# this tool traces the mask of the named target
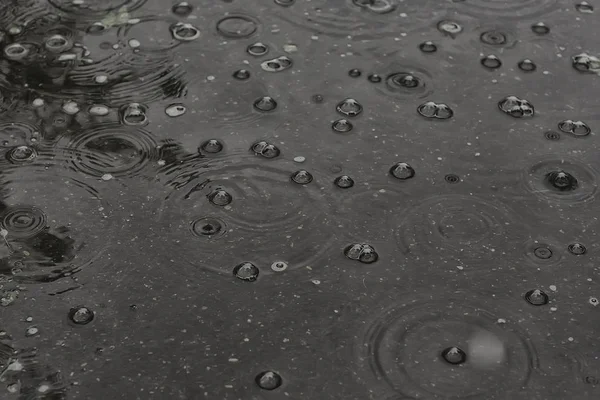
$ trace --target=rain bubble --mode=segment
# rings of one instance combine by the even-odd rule
[[[68,318],[74,323],[78,325],[85,325],[91,322],[94,318],[94,312],[90,309],[84,306],[76,306],[78,307],[71,308],[68,314]]]
[[[281,153],[278,147],[265,141],[260,141],[255,143],[251,146],[251,150],[256,154],[264,157],[270,159],[278,157]]]
[[[121,108],[121,119],[124,124],[133,126],[136,125],[144,125],[148,122],[147,113],[148,109],[145,105],[138,103],[131,103],[126,105]]]
[[[225,232],[225,223],[220,220],[221,219],[210,217],[203,217],[192,222],[192,232],[195,236],[212,238],[214,237],[223,235]]]
[[[586,53],[582,53],[572,57],[572,64],[573,68],[580,72],[588,73],[586,72],[594,73],[598,73],[600,70],[600,58],[590,55]]]
[[[181,41],[190,41],[196,39],[200,36],[200,32],[197,28],[190,24],[186,23],[179,22],[171,26],[171,32],[174,39]]]
[[[187,2],[180,2],[172,6],[172,12],[176,15],[181,17],[185,17],[189,15],[193,11],[193,7]]]
[[[550,32],[550,28],[544,23],[543,22],[539,22],[537,23],[532,25],[531,28],[534,33],[540,35],[545,35],[549,33]]]
[[[262,62],[260,67],[267,72],[279,72],[287,69],[291,67],[293,63],[289,57],[285,56],[281,56],[276,58]]]
[[[412,166],[407,163],[403,162],[399,162],[392,166],[389,171],[392,176],[398,179],[403,180],[407,180],[413,178],[415,175],[415,171]]]
[[[80,111],[79,106],[76,102],[72,101],[65,101],[62,106],[62,111],[69,115],[74,115],[78,113]]]
[[[363,249],[363,245],[361,244],[354,244],[347,246],[344,250],[344,255],[349,259],[358,261],[360,257],[360,255]]]
[[[427,41],[420,44],[419,43],[419,48],[422,52],[427,53],[433,53],[437,51],[437,45],[436,45],[431,41]]]
[[[53,35],[46,40],[44,44],[47,50],[59,53],[64,51],[70,48],[70,44],[68,40],[64,36],[60,35]]]
[[[257,280],[259,273],[259,269],[255,265],[250,262],[243,262],[234,267],[233,271],[233,275],[237,278],[244,281],[252,282]]]
[[[250,55],[257,56],[261,56],[267,54],[269,50],[268,46],[260,42],[259,42],[252,44],[247,47],[247,51]]]
[[[568,250],[571,254],[576,255],[582,255],[586,253],[587,251],[586,247],[583,244],[579,243],[573,243],[568,246]]]
[[[291,180],[296,183],[299,184],[304,185],[309,183],[312,182],[313,178],[312,174],[305,170],[298,170],[291,175]]]
[[[378,259],[378,254],[372,246],[367,244],[363,244],[361,251],[359,255],[358,261],[365,264],[370,264],[376,262]]]
[[[426,118],[437,119],[448,119],[452,117],[454,113],[452,109],[447,105],[443,103],[436,103],[432,101],[429,101],[418,106],[417,110],[419,114]]]
[[[553,254],[552,250],[548,247],[544,246],[540,246],[540,247],[535,248],[533,254],[534,252],[535,257],[539,258],[544,260],[549,259],[553,256]]]
[[[250,71],[249,71],[245,69],[241,69],[235,71],[232,76],[236,79],[239,80],[246,80],[250,78]]]
[[[361,104],[353,98],[347,98],[342,101],[336,106],[336,110],[340,113],[348,117],[354,117],[358,115],[362,112],[363,108]]]
[[[505,34],[499,31],[493,30],[484,32],[480,35],[480,39],[483,43],[493,45],[501,45],[506,44],[507,40],[507,38]]]
[[[590,297],[588,301],[591,305],[595,307],[599,305],[599,301],[598,298],[594,297]]]
[[[207,196],[210,202],[213,204],[217,206],[224,206],[229,205],[232,201],[233,199],[231,194],[230,194],[226,191],[222,189],[217,189],[212,192]]]
[[[224,147],[222,143],[217,139],[210,139],[203,142],[198,149],[199,153],[203,153],[201,152],[207,153],[214,154],[218,153],[222,151]]]
[[[546,175],[546,182],[554,188],[560,191],[568,191],[575,190],[578,186],[578,181],[574,176],[567,172],[561,170],[559,171],[552,171]]]
[[[531,60],[529,59],[525,59],[523,60],[518,62],[518,68],[523,71],[526,72],[532,72],[536,70],[537,68],[536,64]]]
[[[591,132],[591,128],[583,121],[564,120],[558,123],[558,127],[562,132],[569,133],[575,136],[588,136]]]
[[[483,66],[489,69],[495,69],[499,68],[502,64],[501,60],[496,56],[494,55],[488,55],[484,57],[480,60],[480,61]]]
[[[462,364],[466,362],[467,356],[465,352],[461,349],[457,347],[450,347],[443,350],[441,354],[442,358],[447,362],[451,364],[456,365]]]
[[[521,99],[515,96],[507,96],[498,103],[498,107],[505,113],[515,118],[530,117],[534,116],[534,108],[532,104],[528,101],[524,99]]]
[[[576,10],[582,13],[593,13],[594,9],[592,5],[585,1],[582,2],[575,5]]]
[[[546,133],[545,131],[545,136],[548,140],[552,140],[555,141],[560,140],[560,133],[553,131],[547,131]]]
[[[8,59],[15,60],[20,60],[26,57],[29,53],[29,49],[21,44],[19,43],[14,43],[9,45],[4,48],[4,53]]]
[[[392,90],[399,89],[413,89],[422,86],[422,83],[420,78],[410,73],[400,72],[402,73],[394,73],[386,77],[386,83]]]
[[[277,103],[272,97],[266,96],[259,98],[254,101],[253,105],[256,110],[263,112],[269,112],[275,110],[277,106]]]
[[[335,177],[334,183],[336,186],[342,189],[346,189],[351,188],[353,187],[355,182],[354,181],[350,176],[346,175],[343,175],[336,178]]]
[[[462,26],[457,23],[457,22],[445,20],[441,20],[437,25],[438,30],[443,33],[452,36],[459,34],[462,30]]]
[[[332,128],[335,132],[342,133],[346,133],[350,132],[353,128],[353,125],[349,120],[345,119],[341,119],[334,121],[332,124]]]
[[[233,16],[228,16],[218,21],[217,26],[217,30],[222,36],[230,38],[245,38],[250,36],[256,32],[258,28],[258,23],[248,16],[242,15],[231,15]]]
[[[274,272],[281,272],[285,271],[288,267],[288,265],[286,262],[280,261],[276,261],[272,263],[271,268]]]
[[[277,4],[281,6],[286,7],[293,5],[295,2],[295,0],[274,0],[275,4]]]
[[[165,113],[170,117],[177,117],[183,115],[186,111],[186,107],[182,104],[178,103],[176,104],[172,104],[168,106],[165,110]]]
[[[18,146],[11,149],[7,154],[7,158],[9,162],[16,163],[20,163],[33,161],[37,156],[37,151],[33,148],[29,146],[23,145],[22,146]]]
[[[264,371],[257,375],[255,379],[256,384],[262,389],[267,390],[273,390],[279,388],[282,384],[282,379],[280,375],[275,372],[271,371]]]
[[[26,329],[25,336],[28,337],[35,336],[39,334],[39,328],[35,327],[36,326],[31,326]]]
[[[351,69],[350,71],[349,69],[348,75],[353,78],[357,78],[361,76],[362,74],[362,72],[358,69]]]
[[[548,304],[549,300],[549,299],[548,295],[544,292],[538,289],[534,289],[529,291],[525,294],[525,300],[529,303],[535,306],[540,306]]]
[[[367,79],[371,82],[374,83],[380,83],[382,80],[381,76],[380,76],[376,74],[370,74]]]
[[[460,178],[458,175],[452,174],[447,174],[445,177],[445,181],[452,184],[460,182]]]
[[[94,22],[94,23],[87,27],[86,32],[90,34],[99,34],[103,32],[107,29],[107,26],[102,22]]]

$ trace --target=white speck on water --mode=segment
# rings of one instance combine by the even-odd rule
[[[164,166],[166,163],[166,161],[164,160],[158,160],[157,164],[160,166]]]
[[[95,105],[91,107],[90,106],[89,112],[91,115],[98,116],[104,116],[108,115],[109,111],[108,107],[101,105]]]
[[[549,286],[550,290],[555,291],[557,290],[557,287],[555,285],[551,285]]]
[[[50,390],[50,386],[47,384],[41,384],[37,389],[39,393],[45,393],[49,391]]]
[[[306,159],[306,158],[302,156],[298,156],[294,158],[294,161],[298,163],[303,163]]]
[[[206,79],[209,81],[213,81],[215,80],[215,76],[209,75]]]
[[[128,42],[129,46],[132,48],[137,48],[141,46],[141,44],[138,40],[134,39],[130,39]]]
[[[499,318],[497,321],[497,323],[502,324],[506,323],[506,320],[502,318]]]
[[[79,108],[78,104],[72,101],[68,101],[64,103],[62,107],[63,111],[68,114],[71,115],[77,114],[79,112]]]
[[[287,44],[283,46],[283,50],[288,53],[293,53],[298,51],[298,47],[294,44]]]
[[[316,285],[318,285],[322,282],[319,280],[313,279],[315,280],[311,280],[312,283]]]
[[[96,83],[101,84],[106,83],[108,80],[108,76],[104,75],[97,75],[99,76],[95,76],[94,79]]]
[[[106,174],[102,175],[101,179],[105,181],[107,181],[113,179],[113,176],[110,174]]]
[[[594,297],[590,297],[589,299],[589,303],[593,306],[597,306],[599,305],[599,301],[598,298]]]
[[[37,108],[38,107],[42,107],[44,104],[45,103],[43,99],[41,98],[37,98],[33,100],[32,105]]]

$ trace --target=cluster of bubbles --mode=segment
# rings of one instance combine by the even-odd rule
[[[586,53],[582,53],[572,57],[572,62],[573,68],[580,72],[587,73],[596,73],[596,74],[600,73],[600,59],[597,57]]]
[[[426,118],[433,119],[442,119],[442,120],[451,118],[454,114],[454,112],[447,104],[443,103],[437,103],[432,101],[428,101],[418,106],[417,111],[420,115]]]
[[[362,244],[356,243],[348,246],[344,249],[344,253],[346,257],[352,260],[358,261],[365,264],[370,264],[375,262],[380,258],[374,247],[368,244]]]
[[[532,104],[528,101],[520,98],[516,96],[507,96],[498,102],[498,106],[500,110],[509,115],[515,118],[532,117],[534,116],[534,108]]]
[[[574,135],[579,137],[584,136],[588,136],[591,132],[591,128],[584,122],[579,120],[575,121],[568,119],[562,121],[558,123],[558,127],[560,131]]]

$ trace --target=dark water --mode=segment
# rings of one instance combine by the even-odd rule
[[[252,0],[171,2],[166,0],[0,0],[0,399],[315,399],[398,400],[421,399],[600,399],[598,189],[600,162],[596,131],[600,125],[599,3],[556,0]]]

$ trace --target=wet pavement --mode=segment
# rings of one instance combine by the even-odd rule
[[[107,0],[2,0],[0,10],[0,399],[342,399],[346,400],[475,399],[545,400],[600,399],[600,299],[597,189],[600,171],[597,131],[600,123],[599,3],[557,0],[233,0],[229,1]]]

